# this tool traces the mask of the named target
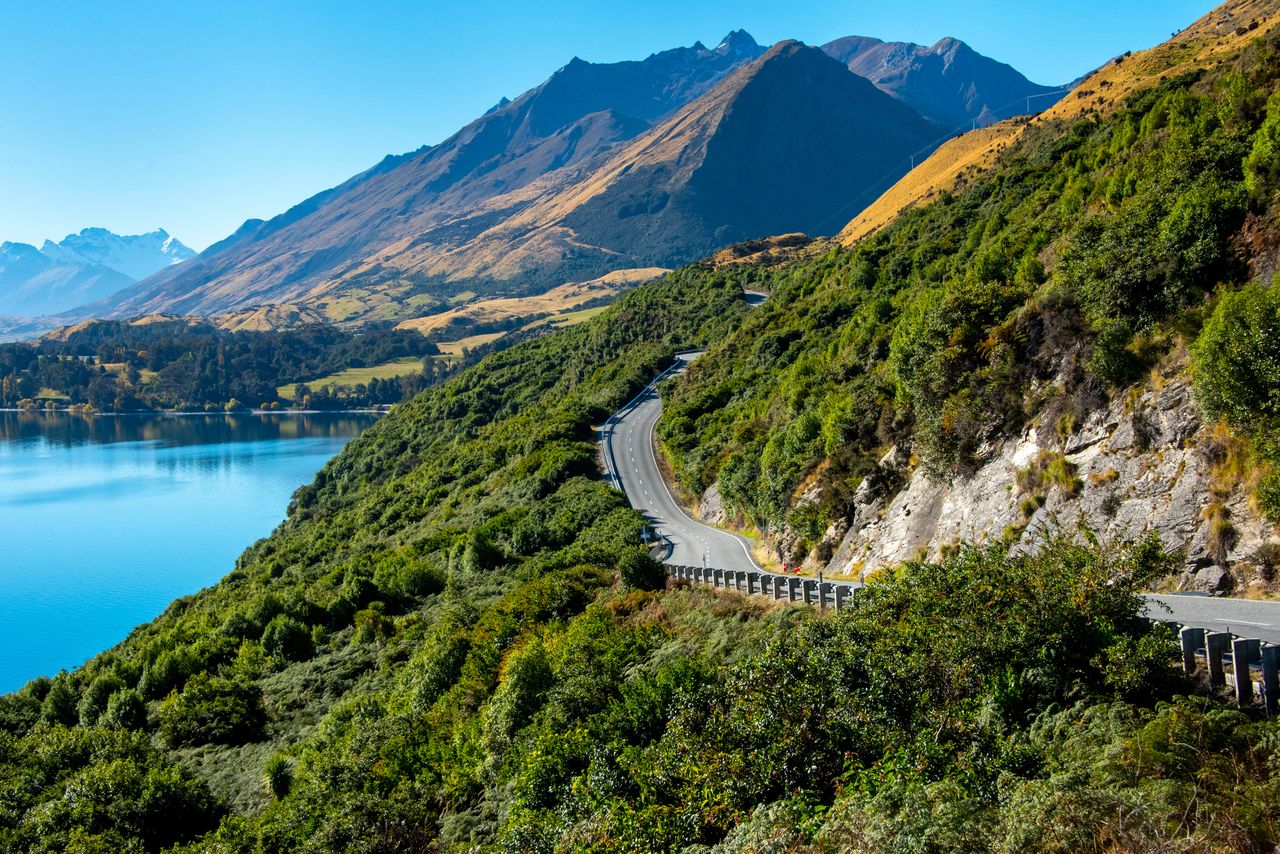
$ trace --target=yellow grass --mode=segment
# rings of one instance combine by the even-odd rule
[[[592,281],[563,284],[542,294],[522,297],[507,297],[481,300],[446,311],[401,322],[396,328],[414,329],[425,334],[433,330],[444,329],[452,325],[478,325],[505,321],[513,318],[530,317],[540,314],[564,314],[588,301],[616,295],[627,285],[652,279],[666,272],[663,268],[640,268],[615,271]]]
[[[331,385],[348,388],[367,383],[373,379],[386,379],[422,372],[422,360],[414,357],[405,357],[374,366],[351,368],[317,379],[304,383],[313,389]],[[297,384],[288,384],[277,388],[278,395],[286,400],[293,398]]]
[[[506,332],[496,332],[469,336],[455,341],[447,342],[438,342],[437,346],[442,354],[453,356],[461,356],[464,349],[473,349],[501,338]]]
[[[1231,0],[1208,13],[1167,42],[1109,63],[1096,71],[1059,102],[1033,119],[1013,119],[965,134],[944,144],[926,161],[912,170],[844,228],[839,239],[848,245],[871,235],[892,222],[904,210],[927,201],[954,187],[963,174],[985,171],[1033,124],[1057,121],[1073,121],[1091,115],[1104,115],[1123,104],[1130,94],[1187,71],[1212,66],[1280,24],[1280,0]]]

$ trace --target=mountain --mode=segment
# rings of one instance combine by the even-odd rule
[[[535,90],[495,109],[443,144],[384,162],[269,222],[252,222],[189,265],[159,274],[94,307],[88,313],[128,316],[158,312],[215,313],[267,303],[297,303],[321,310],[338,322],[390,316],[431,313],[458,292],[521,295],[631,267],[666,266],[690,261],[732,241],[787,232],[832,233],[910,166],[909,154],[925,152],[945,132],[813,47],[784,41],[765,54],[749,35],[736,31],[711,50],[700,45],[657,54],[642,62],[595,65],[575,59]]]
[[[400,242],[411,242],[427,232],[452,229],[463,235],[494,215],[486,210],[492,198],[513,195],[548,173],[580,164],[648,129],[655,120],[710,90],[731,71],[764,52],[748,34],[738,30],[711,50],[700,44],[657,53],[641,61],[595,64],[574,58],[542,84],[511,101],[505,100],[440,144],[385,158],[379,164],[267,221],[250,220],[231,236],[206,250],[192,265],[157,275],[110,302],[90,307],[86,314],[138,315],[157,310],[206,313],[299,299],[314,287],[339,280],[365,259]],[[421,282],[400,280],[393,273],[389,282],[374,282],[406,292]]]
[[[928,47],[911,43],[891,42],[860,36],[849,36],[823,45],[824,51],[889,94],[903,101],[928,118],[952,128],[983,126],[1005,118],[1046,109],[1066,94],[1066,88],[1036,85],[1010,66],[984,56],[956,38],[945,38]]]
[[[164,268],[194,257],[196,253],[162,229],[142,235],[122,236],[101,228],[87,228],[56,243],[46,240],[40,249],[26,243],[0,242],[0,314],[29,317],[55,314],[110,295]]]

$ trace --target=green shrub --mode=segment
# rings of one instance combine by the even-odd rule
[[[139,692],[133,689],[126,688],[112,694],[107,704],[106,712],[102,719],[103,725],[125,729],[136,730],[144,729],[147,722],[147,713],[145,704]]]
[[[1254,282],[1237,291],[1223,293],[1193,347],[1193,373],[1197,400],[1209,419],[1224,418],[1236,429],[1251,432],[1261,425],[1271,428],[1280,412],[1280,288]]]
[[[648,590],[662,589],[666,585],[667,575],[664,565],[639,547],[626,550],[618,560],[619,573],[622,584],[629,589]]]
[[[293,764],[291,760],[281,754],[274,754],[268,761],[264,771],[264,782],[267,793],[277,800],[286,797],[292,787],[293,779]]]
[[[263,632],[261,641],[263,649],[267,654],[288,661],[299,661],[307,659],[313,654],[314,650],[310,629],[292,617],[282,614],[272,619]]]
[[[206,744],[240,744],[260,739],[265,721],[261,689],[254,685],[200,673],[190,678],[183,690],[171,696],[160,705],[158,713],[161,734],[169,747],[192,746]]]
[[[90,726],[96,724],[102,716],[106,713],[109,699],[115,693],[125,688],[124,682],[113,672],[108,672],[97,677],[88,685],[81,696],[78,706],[79,719],[82,725]]]

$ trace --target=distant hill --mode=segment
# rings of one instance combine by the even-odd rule
[[[987,125],[1006,118],[1047,109],[1063,97],[1067,87],[1036,85],[1012,67],[980,54],[963,42],[953,38],[945,38],[928,47],[910,43],[888,42],[861,36],[850,36],[825,44],[823,50],[881,89],[908,104],[927,118],[952,128],[968,128]]]
[[[46,240],[40,249],[26,243],[0,242],[0,315],[30,317],[56,314],[94,300],[102,299],[162,269],[193,257],[197,254],[162,229],[142,235],[122,236],[101,228],[87,228],[56,243]]]
[[[949,39],[930,49],[853,37],[820,49],[786,41],[767,52],[746,33],[737,30],[711,49],[700,44],[657,53],[641,61],[597,65],[575,58],[535,89],[495,107],[442,144],[391,158],[267,221],[252,220],[189,264],[153,276],[105,300],[79,309],[77,316],[129,317],[159,312],[211,315],[283,304],[334,322],[416,318],[451,309],[471,297],[520,297],[623,269],[678,266],[727,244],[782,233],[833,234],[963,122],[997,115],[1009,99],[1047,92],[1011,69]]]

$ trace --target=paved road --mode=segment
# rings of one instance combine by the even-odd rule
[[[612,475],[634,508],[641,512],[670,546],[664,560],[668,564],[740,570],[762,570],[751,555],[747,540],[739,536],[695,521],[685,513],[668,488],[657,464],[653,431],[661,412],[661,401],[654,390],[659,381],[683,373],[699,353],[680,355],[678,364],[658,378],[606,423],[603,439],[604,451]],[[1147,615],[1154,619],[1280,643],[1280,602],[1229,599],[1190,594],[1161,595],[1147,595]]]
[[[1193,594],[1157,595],[1148,595],[1147,614],[1150,618],[1223,632],[1230,632],[1240,637],[1256,638],[1272,643],[1280,643],[1280,603],[1274,602],[1222,598]]]
[[[664,562],[671,564],[693,566],[705,565],[713,568],[755,570],[761,569],[751,555],[747,541],[737,535],[696,522],[685,513],[666,485],[657,463],[654,442],[654,427],[661,413],[661,402],[654,390],[659,380],[685,372],[689,363],[699,354],[680,355],[677,367],[665,373],[611,419],[604,429],[604,453],[631,505],[648,519],[652,528],[668,540],[670,547]]]

